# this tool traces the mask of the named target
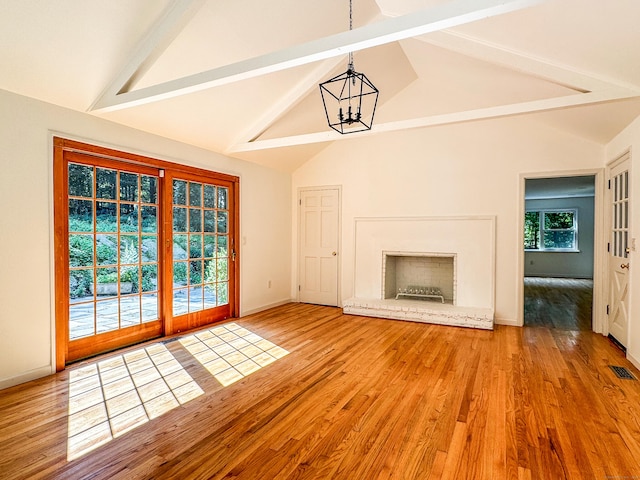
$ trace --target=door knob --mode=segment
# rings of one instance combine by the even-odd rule
[[[336,256],[337,254],[336,250],[335,252],[334,250],[332,253],[332,256]]]
[[[621,264],[620,268],[623,269],[628,269],[629,267],[629,263],[625,264]]]

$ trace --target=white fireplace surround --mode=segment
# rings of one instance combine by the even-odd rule
[[[455,217],[424,217],[356,218],[355,223],[355,235],[354,296],[343,303],[345,313],[395,319],[488,329],[493,329],[495,302],[495,216],[459,216]],[[432,301],[386,298],[389,294],[384,289],[384,257],[390,253],[394,255],[408,255],[446,256],[455,258],[453,271],[456,301],[444,304]]]

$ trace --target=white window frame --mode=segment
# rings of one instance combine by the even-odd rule
[[[524,249],[528,252],[579,252],[578,243],[579,238],[578,233],[578,209],[576,208],[539,209],[532,208],[526,210],[526,213],[537,212],[539,215],[539,236],[540,246],[536,249]],[[574,231],[574,244],[572,248],[544,248],[544,235],[545,231]],[[544,216],[548,213],[564,213],[567,212],[573,213],[573,227],[569,229],[544,229]]]

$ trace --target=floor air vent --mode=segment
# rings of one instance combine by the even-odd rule
[[[615,366],[611,365],[609,367],[611,368],[618,378],[623,379],[636,380],[636,379],[627,368],[619,366]]]

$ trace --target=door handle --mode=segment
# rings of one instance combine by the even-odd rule
[[[334,250],[332,253],[332,256],[336,256],[337,254],[336,250],[335,252]]]
[[[621,264],[620,267],[622,269],[629,269],[629,263],[625,263],[627,264]]]

